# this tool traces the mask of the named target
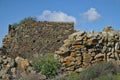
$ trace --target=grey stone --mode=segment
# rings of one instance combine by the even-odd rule
[[[2,58],[1,56],[0,58],[0,64],[2,64],[3,63]]]
[[[11,68],[11,71],[14,75],[16,72],[16,68]]]
[[[120,43],[118,41],[115,45],[115,50],[119,50],[120,48]]]
[[[3,77],[1,76],[7,74],[7,69],[2,69],[0,72],[0,77]]]

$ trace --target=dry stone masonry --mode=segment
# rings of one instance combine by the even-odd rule
[[[53,52],[59,48],[59,47],[63,45],[63,40],[67,39],[68,35],[72,34],[74,31],[74,23],[64,22],[31,22],[33,23],[25,24],[21,24],[23,25],[16,27],[18,28],[14,28],[14,26],[10,25],[9,26],[9,34],[5,36],[5,38],[3,40],[3,48],[5,52],[5,53],[9,54],[13,56],[19,56],[17,55],[24,57],[29,57],[33,55],[34,54],[41,54],[46,53]]]
[[[90,65],[97,62],[104,61],[108,61],[112,60],[116,61],[119,65],[120,63],[120,35],[120,31],[115,31],[111,28],[113,27],[108,27],[106,28],[101,32],[93,32],[95,31],[88,32],[82,31],[76,32],[70,35],[69,35],[68,39],[64,40],[64,44],[60,47],[58,51],[55,52],[60,56],[60,61],[62,65],[62,69],[65,71],[74,71],[79,72]]]

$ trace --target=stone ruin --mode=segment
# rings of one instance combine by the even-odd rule
[[[41,54],[48,53],[56,51],[59,47],[63,45],[63,40],[67,39],[68,35],[73,34],[71,33],[75,32],[74,27],[74,23],[64,22],[34,22],[27,24],[23,24],[19,26],[16,29],[14,26],[10,25],[9,26],[8,36],[7,34],[3,40],[3,44],[2,51],[3,49],[4,53],[9,54],[9,55],[14,57],[19,56],[25,57],[25,58],[27,57],[28,58],[33,56],[33,54]]]
[[[64,44],[60,47],[58,51],[56,51],[56,54],[59,55],[60,59],[60,63],[62,64],[62,70],[67,71],[71,71],[69,72],[74,71],[79,72],[87,67],[88,67],[88,66],[101,61],[115,61],[119,66],[120,64],[120,31],[115,31],[111,28],[113,27],[109,27],[105,28],[102,32],[96,32],[92,31],[92,32],[79,31],[74,33],[70,35],[69,35],[68,39],[64,40]]]

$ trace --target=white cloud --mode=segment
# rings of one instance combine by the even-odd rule
[[[101,15],[97,12],[95,8],[90,8],[89,10],[82,14],[83,19],[87,20],[91,22],[92,21],[96,21],[100,19],[101,17]]]
[[[44,10],[40,16],[38,16],[38,19],[41,21],[49,21],[62,22],[76,22],[76,18],[67,14],[60,11],[55,11],[45,10],[45,12]]]

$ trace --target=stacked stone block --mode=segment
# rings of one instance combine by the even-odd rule
[[[88,32],[82,31],[76,32],[69,36],[68,39],[65,40],[63,46],[59,48],[59,50],[55,52],[60,56],[60,61],[62,65],[62,69],[66,71],[76,71],[78,72],[87,67],[88,67],[88,66],[101,61],[109,61],[113,60],[117,62],[119,63],[117,64],[120,64],[119,59],[120,61],[120,31],[114,31],[113,29],[109,29],[112,27],[107,27],[109,28],[105,28],[104,31],[100,32],[93,32],[95,31]]]
[[[74,31],[74,23],[64,22],[31,22],[33,23],[26,24],[22,24],[16,28],[13,27],[15,26],[9,25],[9,34],[5,36],[5,38],[3,40],[3,47],[6,51],[6,53],[15,57],[19,55],[20,56],[29,58],[31,55],[31,57],[35,54],[41,54],[53,52],[59,48],[59,47],[63,45],[63,40],[67,39],[68,35],[72,34]]]

